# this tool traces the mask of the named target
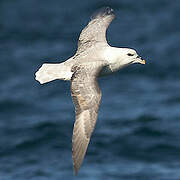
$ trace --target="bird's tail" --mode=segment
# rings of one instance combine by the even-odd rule
[[[70,80],[72,75],[71,68],[67,66],[63,63],[53,64],[45,64],[47,63],[43,64],[35,74],[35,79],[41,83],[41,84],[49,82],[57,79],[66,80]]]

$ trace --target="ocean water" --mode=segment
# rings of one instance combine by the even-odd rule
[[[93,180],[106,179],[111,180],[115,179],[124,180],[180,180],[180,45],[180,2],[176,0],[141,0],[137,1],[131,0],[114,0],[108,1],[98,0],[84,1],[78,0],[74,1],[56,0],[51,1],[47,0],[0,0],[0,95],[0,180],[39,180],[82,179]],[[71,85],[67,82],[56,81],[43,85],[34,80],[34,74],[43,62],[60,62],[75,54],[79,33],[87,23],[92,13],[98,9],[108,5],[115,10],[116,17],[108,29],[107,36],[108,42],[114,46],[135,48],[140,55],[146,60],[147,65],[132,65],[111,76],[102,78],[99,82],[103,95],[96,128],[94,132],[84,161],[77,177],[73,175],[71,148],[71,139],[74,120],[74,110],[69,89]]]

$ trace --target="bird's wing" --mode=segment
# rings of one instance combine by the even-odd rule
[[[71,84],[71,92],[73,101],[75,106],[76,120],[74,124],[73,134],[72,141],[72,149],[73,163],[75,174],[77,174],[85,155],[90,139],[92,133],[94,129],[96,123],[101,97],[101,92],[98,86],[97,80],[96,80],[99,73],[102,68],[105,64],[105,62],[103,61],[98,61],[94,62],[89,62],[79,65],[73,67],[72,70],[74,73],[72,77]]]
[[[97,43],[107,43],[106,38],[106,31],[109,25],[114,18],[115,16],[112,8],[107,7],[100,10],[93,15],[90,22],[88,24],[82,31],[79,38],[78,45],[78,52],[81,52],[89,48],[93,45]]]

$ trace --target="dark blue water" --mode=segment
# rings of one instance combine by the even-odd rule
[[[180,21],[180,2],[176,0],[172,1],[168,0],[123,0],[99,1],[95,0],[87,1],[78,0],[74,1],[56,0],[51,1],[47,0],[0,0],[0,110],[0,180],[40,180],[81,179],[94,180],[98,179],[143,180],[180,180]],[[107,5],[115,9],[116,17],[107,32],[109,43],[114,46],[135,48],[138,52],[147,62],[146,66],[138,65],[132,65],[111,76],[99,80],[103,95],[97,125],[88,149],[87,155],[77,177],[73,176],[71,152],[71,140],[74,117],[74,111],[69,89],[71,85],[67,82],[57,81],[42,85],[34,80],[34,72],[45,62],[57,62],[65,60],[75,52],[80,31],[87,23],[90,16],[94,11]]]

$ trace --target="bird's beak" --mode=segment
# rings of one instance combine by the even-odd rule
[[[146,61],[144,60],[139,56],[137,56],[137,62],[141,64],[146,64]]]
[[[146,64],[146,61],[145,60],[141,60],[140,64],[141,63],[142,64]]]

